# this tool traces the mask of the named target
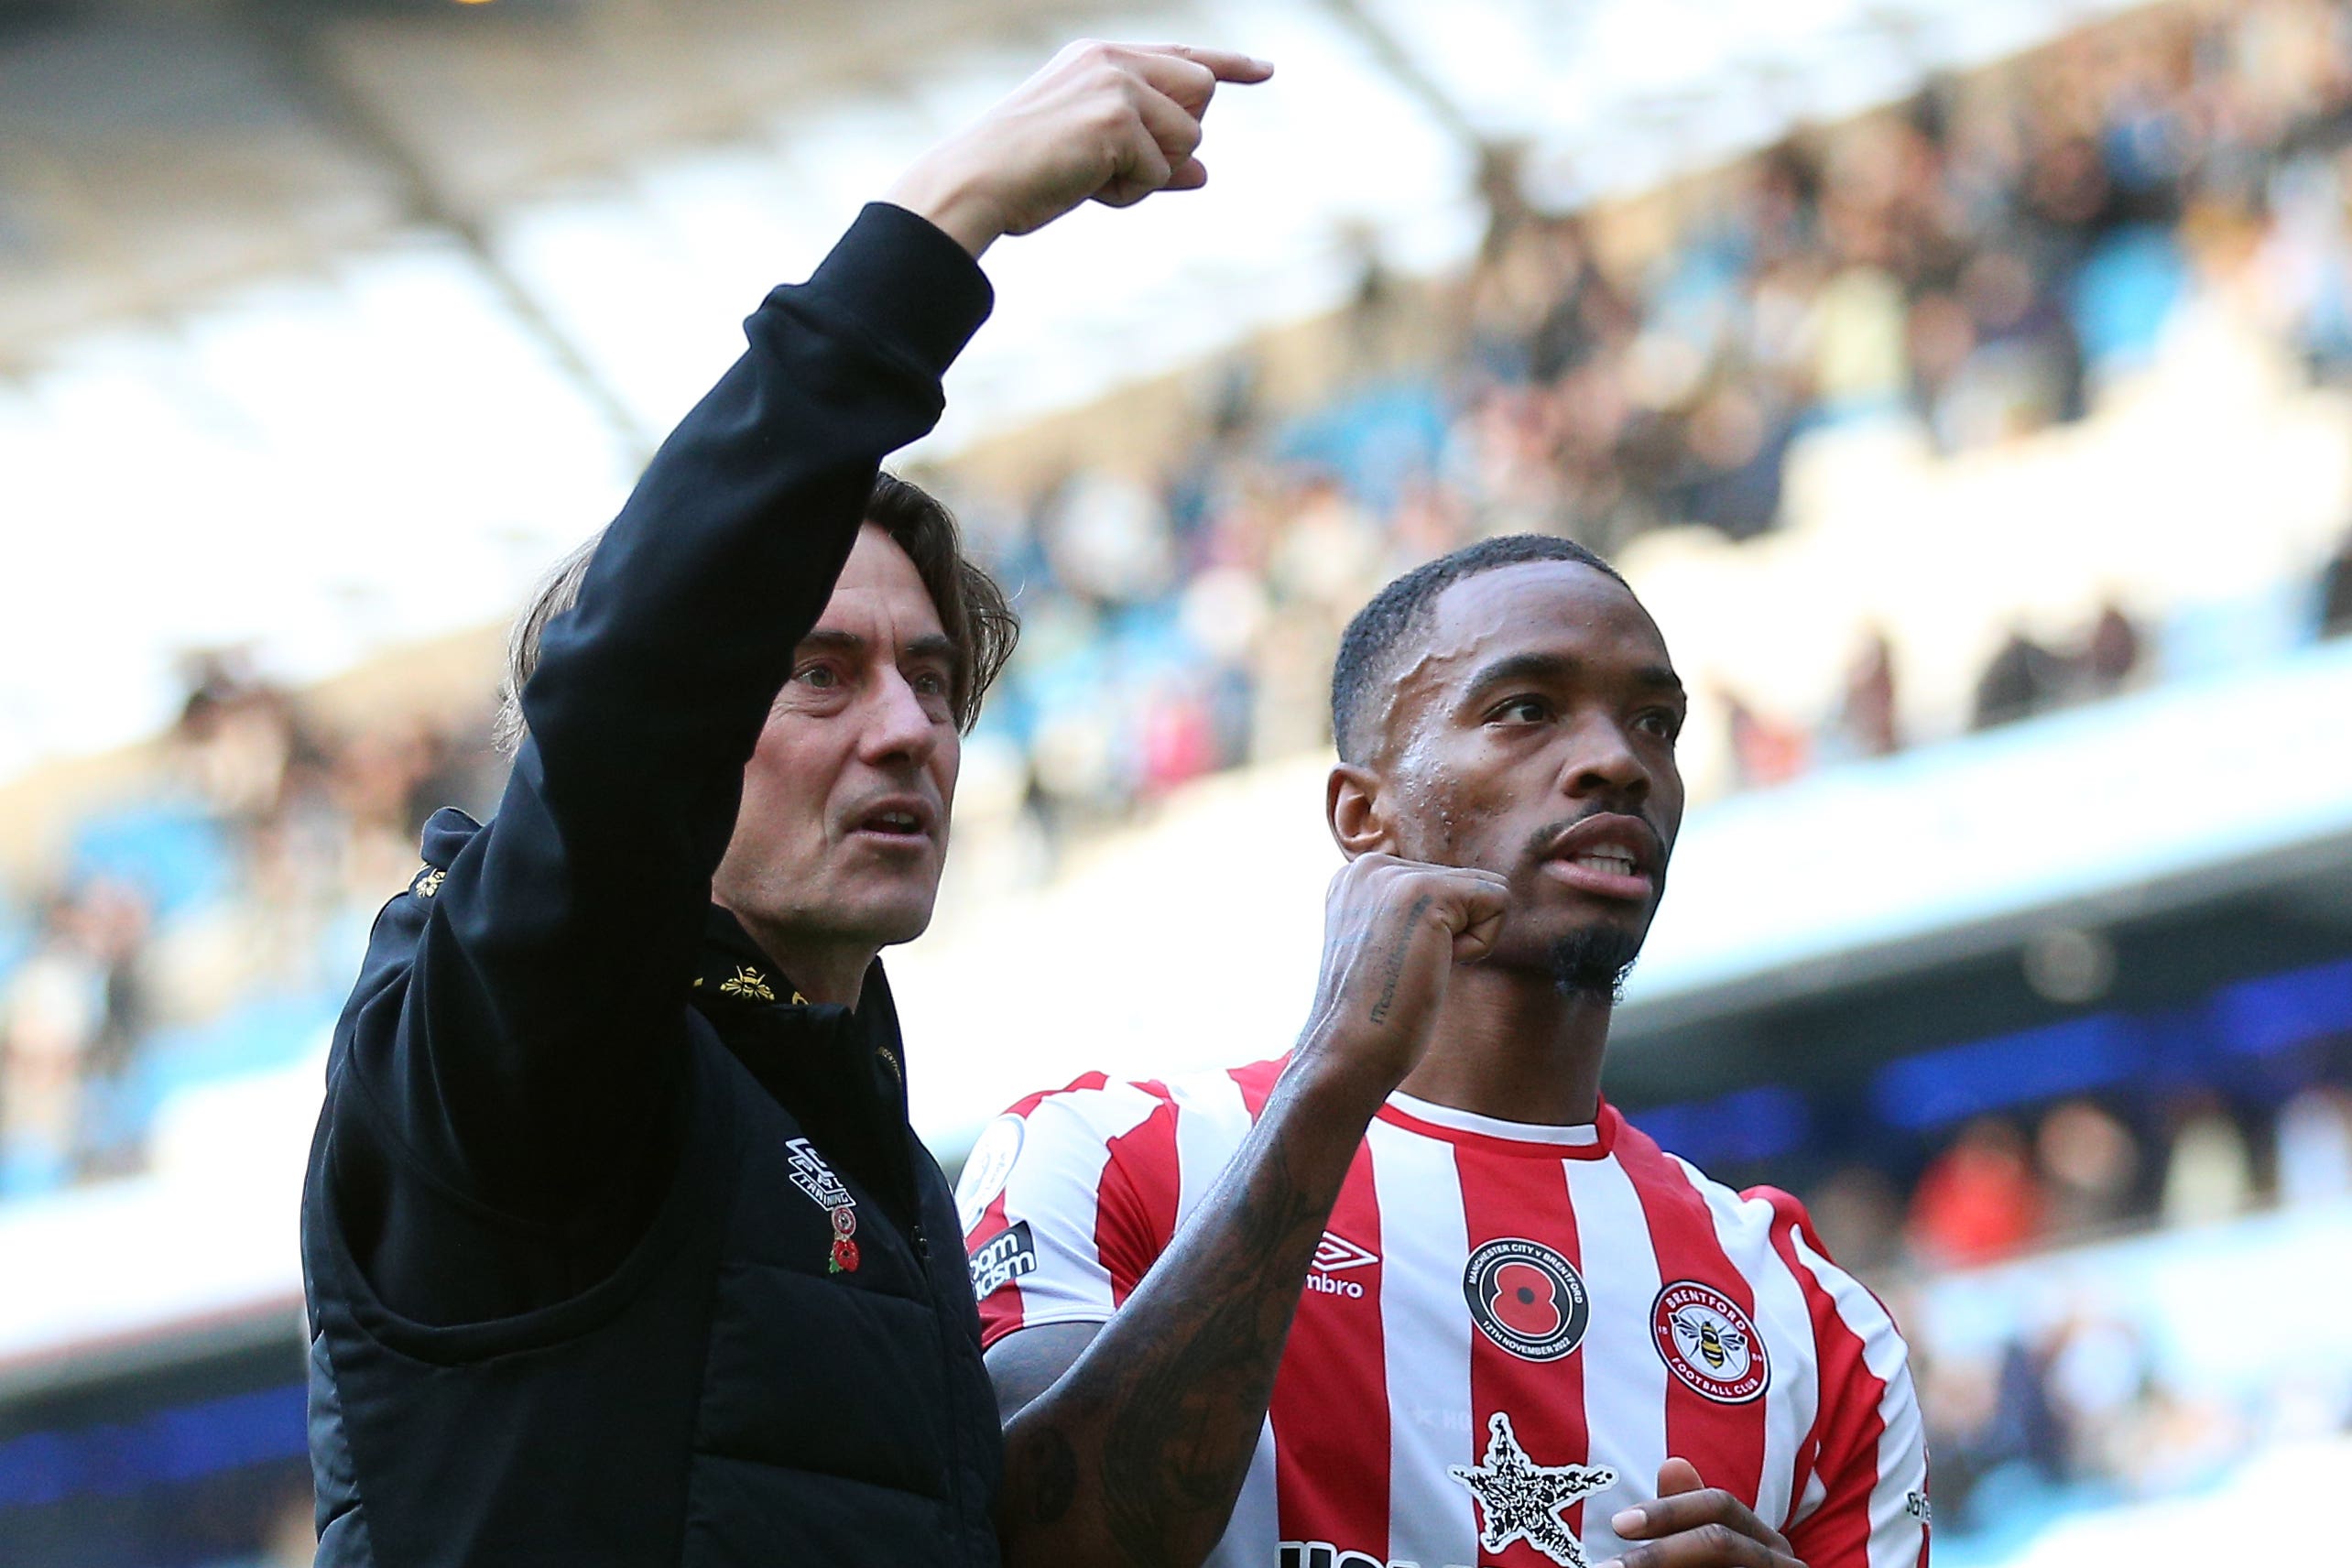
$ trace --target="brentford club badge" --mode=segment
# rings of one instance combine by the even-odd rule
[[[1513,1356],[1537,1363],[1561,1359],[1579,1348],[1590,1321],[1590,1302],[1584,1284],[1569,1260],[1551,1247],[1524,1238],[1497,1238],[1476,1247],[1466,1262],[1463,1283],[1464,1294],[1474,1322],[1489,1340]]]
[[[1696,1281],[1683,1279],[1663,1287],[1652,1306],[1653,1343],[1667,1367],[1686,1386],[1708,1399],[1726,1404],[1745,1404],[1760,1396],[1769,1384],[1769,1369],[1766,1351],[1748,1314],[1721,1290]]]

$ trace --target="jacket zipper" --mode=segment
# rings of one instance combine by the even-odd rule
[[[931,1269],[929,1239],[919,1216],[910,1228],[926,1292],[931,1303],[931,1322],[939,1347],[943,1410],[958,1411],[961,1392],[948,1311]],[[969,1441],[968,1420],[951,1416],[951,1429],[954,1435],[948,1457],[946,1479],[958,1561],[969,1562],[969,1544],[965,1538],[968,1522],[963,1497],[963,1473]]]

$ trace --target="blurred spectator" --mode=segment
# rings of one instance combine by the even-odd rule
[[[2275,1133],[2276,1189],[2280,1202],[2285,1204],[2319,1203],[2352,1195],[2352,1096],[2337,1086],[2315,1085],[2302,1090],[2279,1112]]]
[[[2209,1095],[2192,1102],[2182,1114],[2172,1138],[2161,1192],[2161,1214],[2167,1226],[2203,1225],[2234,1217],[2248,1209],[2253,1194],[2253,1171],[2246,1139],[2238,1123]]]
[[[2142,650],[2140,632],[2121,607],[2111,601],[2103,604],[2074,654],[2061,653],[2039,642],[2016,626],[1987,662],[1976,688],[1971,728],[1980,730],[2038,714],[2069,702],[2096,700],[2114,695],[2129,685],[2141,666]]]
[[[1806,735],[1798,728],[1758,713],[1735,692],[1721,689],[1716,695],[1726,713],[1736,775],[1740,788],[1767,788],[1787,782],[1804,774],[1811,761]]]
[[[1846,1269],[1862,1278],[1876,1278],[1899,1260],[1903,1212],[1901,1197],[1886,1173],[1869,1165],[1851,1164],[1841,1168],[1807,1195],[1807,1209],[1830,1252]]]
[[[2140,1399],[2125,1419],[2114,1422],[2103,1456],[2108,1473],[2118,1475],[2139,1496],[2161,1497],[2197,1485],[2244,1449],[2244,1424],[2218,1401],[2191,1397],[2161,1381],[2151,1379],[2143,1388]]]
[[[1892,646],[1882,628],[1871,627],[1848,670],[1835,728],[1838,748],[1846,755],[1861,757],[1887,756],[1900,748]]]
[[[82,1099],[74,1163],[77,1177],[110,1175],[137,1168],[140,1157],[132,1076],[140,1046],[151,1023],[144,964],[150,918],[146,901],[136,890],[119,882],[101,880],[85,888],[80,899],[82,936],[90,956],[103,975],[99,1026],[82,1057]]]
[[[2129,1325],[2094,1315],[2079,1314],[2061,1324],[2040,1354],[2044,1364],[2049,1401],[2063,1434],[2062,1477],[2114,1474],[2129,1462],[2141,1425],[2140,1407],[2151,1377],[2149,1355],[2138,1333]]]
[[[2045,1219],[2045,1197],[2031,1163],[2027,1142],[2013,1124],[1999,1117],[1983,1117],[1970,1123],[1922,1174],[1910,1207],[1909,1230],[1914,1250],[1932,1263],[1952,1265],[1982,1264],[2010,1257],[2041,1237]]]
[[[2325,637],[2352,634],[2352,536],[2348,536],[2325,565],[2321,575],[2320,635]]]
[[[80,1087],[84,1057],[99,1035],[104,1013],[104,972],[77,931],[78,910],[61,895],[44,909],[38,944],[12,978],[5,1020],[5,1094],[0,1100],[0,1149],[6,1156],[0,1167],[0,1193],[38,1190],[60,1179],[71,1167],[81,1113]]]
[[[1998,1361],[1939,1354],[1933,1340],[1911,1324],[1913,1367],[1933,1470],[1934,1495],[1940,1527],[1965,1529],[1969,1522],[1972,1497],[1979,1479],[2010,1455],[2003,1450],[2018,1445],[2003,1440],[2019,1423],[2002,1421],[2001,1395],[2005,1387]]]
[[[1971,729],[1982,730],[2031,716],[2053,706],[2065,687],[2067,671],[2063,658],[2029,637],[2022,628],[2013,627],[1985,670],[1976,691]]]
[[[2005,248],[1991,248],[1967,261],[1959,279],[1958,297],[1969,348],[1930,408],[1930,428],[1945,451],[1988,445],[2080,414],[2082,365],[2072,326],[2048,289],[2047,282],[2023,256]]]
[[[2062,1234],[2088,1235],[2109,1229],[2127,1215],[2134,1196],[2140,1164],[2137,1142],[2123,1123],[2102,1106],[2078,1099],[2059,1105],[2044,1116],[2036,1136],[2037,1160],[2048,1184],[2051,1228]]]
[[[101,1173],[126,1163],[129,1137],[117,1102],[147,1017],[138,963],[146,925],[145,907],[130,889],[103,882],[82,890],[53,896],[43,910],[34,948],[0,996],[0,1194],[38,1190],[73,1176]]]
[[[213,654],[198,659],[190,674],[191,690],[171,738],[181,766],[200,798],[223,817],[248,825],[272,819],[281,805],[289,768],[316,768],[322,753],[286,692],[246,673],[230,656]]]
[[[2120,607],[2111,601],[2103,604],[2089,634],[2078,665],[2077,694],[2087,699],[2109,696],[2123,689],[2139,669],[2141,657],[2141,638],[2136,626]]]

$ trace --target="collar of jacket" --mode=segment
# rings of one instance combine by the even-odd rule
[[[714,904],[708,909],[703,941],[691,986],[693,1002],[709,1014],[722,1018],[727,1009],[776,1004],[814,1009],[833,1015],[846,1015],[849,1009],[810,1003],[758,946],[731,912]]]
[[[856,1008],[808,1001],[727,909],[712,905],[690,993],[691,1004],[712,1022],[724,1046],[802,1126],[820,1147],[909,1218],[913,1195],[902,1050],[895,1006],[879,959],[867,969]]]

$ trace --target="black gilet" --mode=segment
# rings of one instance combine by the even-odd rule
[[[305,1201],[305,1266],[310,1284],[312,1445],[321,1520],[321,1568],[600,1568],[995,1564],[999,1440],[952,1197],[936,1163],[903,1133],[898,1030],[878,964],[857,1012],[760,998],[782,980],[717,916],[698,984],[674,1179],[642,1236],[610,1276],[574,1298],[506,1320],[437,1328],[405,1319],[375,1297],[328,1205],[336,1117],[321,1118]],[[847,1209],[855,1268],[838,1269],[834,1213]],[[411,914],[395,906],[377,932],[396,941]],[[442,813],[432,838],[455,837],[456,813]]]

